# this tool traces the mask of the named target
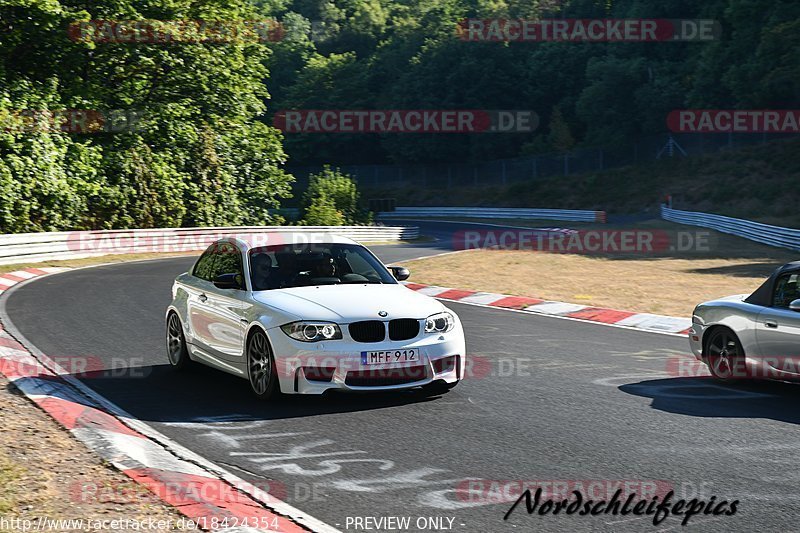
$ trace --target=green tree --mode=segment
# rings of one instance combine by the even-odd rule
[[[275,221],[267,211],[289,196],[292,177],[281,169],[286,161],[280,133],[262,121],[269,95],[265,86],[269,49],[259,42],[237,41],[221,43],[104,43],[86,39],[70,39],[67,29],[74,22],[93,20],[192,20],[239,21],[257,19],[255,8],[246,0],[99,0],[89,3],[66,0],[5,0],[0,3],[0,20],[4,21],[0,43],[0,120],[11,122],[25,111],[94,110],[106,114],[115,109],[130,110],[139,118],[135,126],[115,131],[76,131],[59,128],[0,128],[0,231],[22,231],[219,224],[263,224]]]
[[[345,218],[341,212],[337,209],[333,199],[329,198],[324,191],[320,191],[318,195],[313,198],[310,205],[305,210],[305,214],[301,224],[308,226],[337,226],[346,224]]]
[[[560,153],[569,152],[574,146],[575,142],[568,125],[565,121],[558,106],[552,109],[549,125],[548,141],[553,150]]]
[[[330,216],[330,206],[338,213],[343,223],[348,225],[359,224],[366,224],[372,222],[372,214],[359,206],[360,195],[355,180],[347,174],[343,174],[339,170],[325,166],[319,174],[310,176],[309,186],[302,199],[303,217],[304,222],[307,226],[312,215],[318,217],[320,212]]]

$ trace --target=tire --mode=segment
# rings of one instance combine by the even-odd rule
[[[444,394],[446,393],[460,383],[460,380],[452,383],[447,383],[443,381],[439,380],[431,383],[422,387],[424,391],[430,394]]]
[[[747,377],[747,371],[745,363],[745,354],[740,342],[734,333],[729,328],[718,328],[713,330],[706,344],[704,359],[714,379],[729,382],[742,379]]]
[[[190,358],[186,344],[182,325],[179,317],[176,312],[171,312],[168,316],[166,326],[166,346],[168,359],[172,367],[178,370],[185,370],[191,367],[193,363]]]
[[[276,364],[274,358],[270,344],[265,333],[259,329],[250,336],[247,342],[246,353],[248,377],[254,395],[261,400],[274,399],[280,395]]]

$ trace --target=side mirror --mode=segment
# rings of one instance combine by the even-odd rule
[[[241,289],[243,285],[241,275],[237,273],[224,273],[226,274],[221,274],[215,277],[213,281],[214,286],[221,289]]]
[[[792,301],[791,301],[789,305],[789,309],[795,311],[800,311],[800,299],[796,299]]]
[[[392,272],[394,277],[399,281],[404,281],[410,277],[410,272],[407,268],[400,266],[390,266],[388,267]]]

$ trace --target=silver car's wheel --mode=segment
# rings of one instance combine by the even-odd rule
[[[258,330],[251,335],[248,341],[246,350],[247,354],[248,376],[254,394],[260,399],[265,400],[271,398],[279,393],[279,388],[276,367],[269,342],[266,336],[262,331]]]
[[[710,337],[706,346],[706,362],[712,375],[718,379],[728,381],[733,379],[746,377],[746,370],[744,356],[744,352],[739,341],[732,331],[725,328],[721,328],[712,332]]]
[[[166,345],[168,358],[171,365],[177,369],[185,369],[191,364],[181,323],[177,313],[171,312],[168,317],[166,331]]]

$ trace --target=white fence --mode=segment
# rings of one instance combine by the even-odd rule
[[[379,213],[380,218],[438,217],[481,218],[534,219],[597,222],[606,223],[606,215],[605,211],[577,210],[519,208],[459,207],[398,207],[393,211]]]
[[[104,255],[157,252],[178,252],[201,251],[217,239],[228,236],[263,236],[266,245],[269,241],[269,236],[284,233],[300,234],[321,233],[341,235],[357,241],[368,242],[417,239],[419,235],[419,228],[412,226],[285,226],[281,227],[244,226],[234,227],[181,228],[50,232],[0,235],[0,264],[26,263],[60,259],[71,259]]]
[[[677,210],[661,205],[661,219],[683,224],[704,227],[745,238],[760,243],[795,250],[800,250],[800,229],[795,229],[769,225],[747,220],[706,213]]]

